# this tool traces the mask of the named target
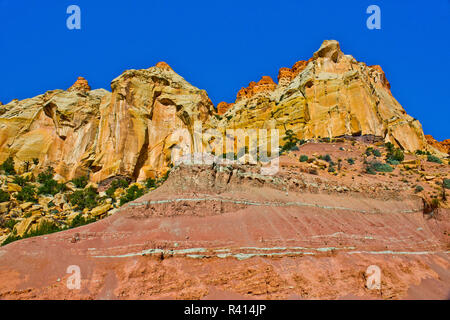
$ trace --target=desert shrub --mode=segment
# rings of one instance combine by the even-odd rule
[[[53,179],[55,172],[53,168],[49,166],[46,170],[38,174],[37,180],[41,185],[38,189],[38,194],[53,195],[65,190],[65,185],[57,182],[57,181]]]
[[[428,155],[427,157],[427,161],[430,162],[441,164],[442,164],[441,158],[440,160],[438,157],[437,157],[433,155]]]
[[[366,168],[365,169],[366,173],[373,174],[374,174],[377,172],[392,172],[393,170],[393,169],[390,165],[385,163],[381,163],[377,161],[373,161],[366,164]]]
[[[4,191],[0,189],[0,203],[3,202],[9,201],[10,199],[10,197],[9,193]]]
[[[106,191],[107,196],[111,198],[115,197],[114,196],[114,192],[119,188],[126,188],[129,186],[129,182],[125,179],[117,179],[113,181],[112,182],[110,186]]]
[[[76,186],[74,187],[81,188],[85,188],[88,183],[89,179],[88,176],[80,176],[82,177],[75,178],[70,181]]]
[[[9,228],[7,229],[13,230],[14,226],[19,222],[19,220],[11,219],[5,219],[1,221],[0,226],[0,227],[5,228]]]
[[[396,165],[400,164],[400,162],[396,160],[391,159],[387,159],[386,162],[387,163],[391,165]]]
[[[308,156],[306,155],[301,155],[299,159],[300,162],[306,162],[308,160]]]
[[[329,166],[328,168],[328,172],[332,172],[330,173],[335,172],[335,168],[333,166]]]
[[[71,222],[69,225],[69,228],[74,228],[91,223],[97,221],[97,219],[93,217],[85,218],[81,213],[75,217]]]
[[[444,179],[443,182],[443,187],[447,189],[450,189],[450,179]]]
[[[375,157],[381,157],[381,153],[378,149],[374,149],[373,152],[372,152]]]
[[[136,185],[134,185],[129,188],[126,191],[125,195],[120,198],[120,205],[124,205],[126,203],[134,200],[140,197],[144,194],[144,190],[140,188]]]
[[[34,165],[38,165],[39,163],[39,159],[37,158],[33,158],[32,161]]]
[[[74,206],[76,205],[78,209],[82,210],[86,208],[91,209],[97,206],[98,204],[98,194],[96,189],[92,187],[90,187],[82,190],[78,190],[69,195],[68,198],[69,202]]]
[[[371,155],[373,151],[373,147],[368,147],[367,149],[366,147],[365,153],[368,157],[369,156]]]
[[[30,180],[29,178],[25,178],[20,176],[14,176],[13,180],[13,184],[14,183],[22,187],[24,187]]]
[[[300,140],[297,138],[292,130],[288,129],[285,133],[286,136],[282,139],[287,142],[282,146],[281,151],[281,152],[290,151],[294,149],[294,148]]]
[[[417,193],[423,191],[424,189],[422,186],[418,185],[416,185],[415,188],[415,193]]]
[[[146,187],[148,188],[152,188],[156,187],[156,180],[151,178],[148,178],[145,183]]]
[[[430,155],[432,154],[428,151],[417,150],[416,149],[415,154],[420,155]]]
[[[60,192],[65,190],[65,185],[57,182],[56,180],[52,179],[45,181],[38,189],[38,194],[41,195],[54,195]]]
[[[395,148],[395,147],[391,142],[387,142],[386,144],[385,142],[385,146],[388,152],[389,153],[393,152]]]
[[[26,186],[22,187],[22,190],[18,192],[16,196],[15,196],[17,200],[27,202],[37,202],[36,192],[36,188],[34,186],[30,185],[24,185]]]
[[[323,160],[328,161],[326,162],[331,162],[332,160],[330,155],[329,154],[325,154],[327,155],[323,156]]]
[[[404,155],[403,151],[397,148],[394,148],[392,151],[388,151],[386,158],[387,161],[390,161],[394,160],[400,162],[404,160]]]
[[[355,162],[356,161],[352,158],[348,158],[347,161],[350,165],[353,165]]]
[[[0,170],[2,170],[4,171],[6,175],[15,175],[16,173],[15,169],[14,168],[14,161],[12,157],[8,157],[0,166]]]

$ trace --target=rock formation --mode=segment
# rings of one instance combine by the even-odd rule
[[[200,120],[208,128],[280,128],[280,139],[288,128],[300,139],[347,137],[373,137],[390,142],[410,153],[418,149],[441,153],[445,150],[427,142],[419,121],[409,116],[391,94],[390,85],[380,66],[368,66],[341,52],[338,41],[325,41],[309,60],[299,61],[290,68],[280,68],[277,85],[268,75],[240,90],[234,103],[219,103],[216,114],[206,91],[194,87],[173,71],[167,63],[161,62],[148,69],[126,71],[111,82],[111,92],[101,89],[91,90],[87,80],[81,77],[67,90],[54,90],[30,99],[12,101],[0,108],[0,163],[12,155],[17,163],[39,159],[36,172],[50,165],[65,179],[88,174],[93,181],[99,182],[118,175],[140,180],[161,175],[171,166],[171,148],[181,139],[173,133],[178,129],[186,129],[192,133],[193,121]]]
[[[428,144],[432,146],[438,150],[444,153],[450,154],[450,139],[442,140],[444,141],[439,142],[432,137],[434,136],[429,135],[425,135]]]
[[[299,139],[328,138],[347,136],[369,136],[378,137],[382,140],[393,143],[405,150],[412,152],[418,149],[430,149],[418,120],[409,116],[391,94],[389,82],[380,66],[368,66],[361,62],[357,62],[352,56],[343,54],[337,41],[325,41],[310,60],[297,62],[292,68],[281,68],[278,77],[278,86],[271,82],[268,77],[264,77],[257,83],[251,82],[248,88],[239,90],[235,104],[227,113],[228,117],[223,118],[218,127],[230,127],[278,128],[283,132],[289,129],[293,131]],[[430,151],[437,151],[431,147]]]

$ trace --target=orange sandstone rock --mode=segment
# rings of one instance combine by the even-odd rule
[[[220,115],[222,115],[234,105],[234,103],[220,102],[217,106],[217,113]]]
[[[425,135],[427,142],[434,147],[440,151],[446,153],[450,153],[450,139],[447,139],[441,142],[436,141],[432,135]]]
[[[166,62],[162,61],[160,63],[159,61],[156,65],[156,67],[158,67],[165,70],[172,70],[172,69]]]
[[[88,82],[85,78],[81,77],[78,77],[78,78],[76,81],[67,91],[75,91],[86,92],[91,90],[91,88],[88,83]]]
[[[256,84],[254,81],[250,82],[248,87],[246,88],[241,88],[237,94],[237,100],[239,100],[245,98],[250,98],[256,94],[259,93],[274,91],[277,85],[272,79],[270,76],[262,76],[262,77]]]

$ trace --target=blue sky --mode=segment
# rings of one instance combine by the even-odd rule
[[[79,75],[86,77],[92,87],[110,89],[110,81],[127,69],[147,68],[165,60],[178,73],[195,86],[206,90],[214,103],[234,101],[237,91],[251,81],[258,81],[262,75],[270,75],[275,81],[280,67],[291,67],[296,61],[308,59],[326,38],[338,40],[344,53],[353,55],[358,61],[381,65],[390,81],[393,94],[410,115],[420,120],[425,132],[440,140],[450,138],[450,92],[449,88],[450,54],[450,0],[417,1],[411,0],[382,1],[378,0],[304,1],[262,0],[220,1],[136,0],[120,1],[44,0],[14,1],[0,0],[0,101],[6,103],[15,98],[24,99],[58,88],[67,89]],[[81,7],[81,30],[68,30],[66,26],[66,9],[71,3]],[[373,3],[381,8],[381,30],[368,30],[366,8]]]

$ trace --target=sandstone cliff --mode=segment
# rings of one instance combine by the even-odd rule
[[[231,127],[278,128],[283,132],[289,129],[293,131],[299,139],[328,138],[347,136],[374,136],[393,143],[405,150],[410,152],[420,149],[434,149],[429,146],[424,135],[419,121],[409,116],[391,94],[389,82],[380,66],[368,66],[361,62],[357,62],[352,56],[343,54],[337,41],[325,41],[309,61],[299,61],[291,68],[280,68],[277,85],[268,77],[264,77],[257,83],[253,82],[238,92],[236,101],[217,125],[221,127]]]
[[[234,103],[220,103],[216,114],[206,92],[191,85],[175,72],[164,61],[148,69],[126,71],[111,82],[111,92],[102,89],[92,90],[86,80],[81,77],[67,90],[54,90],[30,99],[16,100],[0,107],[0,163],[10,156],[15,158],[18,172],[21,162],[39,159],[38,165],[34,168],[36,172],[50,165],[65,179],[88,174],[92,180],[98,182],[117,175],[127,176],[138,180],[163,175],[171,163],[171,148],[181,139],[173,133],[178,129],[186,129],[192,134],[193,121],[200,120],[206,128],[280,128],[280,139],[288,128],[300,139],[327,138],[349,136],[372,137],[391,142],[405,150],[412,152],[418,149],[443,154],[445,148],[438,148],[426,140],[419,121],[409,116],[391,94],[389,83],[380,66],[368,66],[343,53],[337,41],[325,41],[309,60],[296,62],[293,67],[280,69],[277,84],[268,76],[240,90]]]

